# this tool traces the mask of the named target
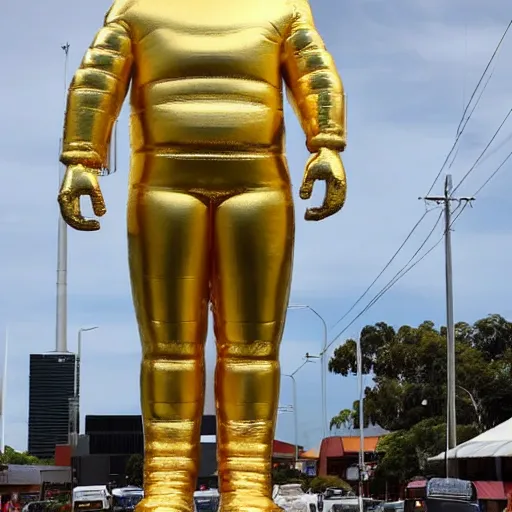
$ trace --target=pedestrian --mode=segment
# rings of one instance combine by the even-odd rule
[[[17,493],[13,493],[11,496],[10,500],[6,502],[3,508],[3,512],[17,512],[20,510],[20,506]]]
[[[507,496],[507,505],[503,512],[512,512],[512,491],[510,491]]]

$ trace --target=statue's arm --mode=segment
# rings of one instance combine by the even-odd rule
[[[293,13],[283,46],[282,66],[284,79],[287,87],[288,96],[300,121],[306,136],[306,143],[310,153],[317,153],[322,147],[340,152],[344,150],[346,145],[346,113],[344,87],[334,62],[315,26],[308,0],[293,0]]]
[[[108,149],[114,123],[119,114],[129,86],[133,62],[131,38],[129,28],[115,17],[107,15],[104,25],[99,31],[84,57],[79,68],[74,76],[68,93],[61,158],[61,162],[67,166],[82,165],[90,169],[108,169]]]

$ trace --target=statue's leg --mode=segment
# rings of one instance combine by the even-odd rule
[[[132,289],[142,345],[141,396],[145,443],[144,484],[145,497],[138,507],[138,512],[189,512],[193,510],[193,497],[198,473],[200,430],[204,399],[204,347],[207,325],[207,307],[209,295],[209,238],[208,228],[210,220],[208,206],[196,198],[186,194],[144,185],[130,190],[128,208],[129,255]]]
[[[285,182],[275,187],[254,189],[222,202],[214,214],[214,244],[215,264],[213,288],[215,327],[218,357],[215,378],[218,428],[217,432],[221,512],[252,512],[280,510],[271,500],[271,461],[280,383],[279,348],[287,309],[292,263],[294,232],[293,208],[290,190]]]

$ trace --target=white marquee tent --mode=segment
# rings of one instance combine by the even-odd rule
[[[455,448],[448,451],[448,459],[484,458],[507,457],[512,457],[512,418],[503,423],[466,442],[459,445]],[[432,461],[441,460],[445,460],[445,452],[444,452],[430,459]]]

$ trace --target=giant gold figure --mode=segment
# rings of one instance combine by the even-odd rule
[[[344,89],[332,59],[314,25],[308,0],[116,0],[74,77],[69,91],[61,162],[68,166],[59,197],[62,214],[69,225],[82,231],[99,230],[99,221],[82,217],[79,197],[90,196],[97,217],[106,212],[97,177],[105,169],[112,128],[131,83],[131,166],[127,217],[131,282],[142,345],[141,394],[145,441],[144,497],[138,512],[190,512],[197,476],[205,378],[204,352],[208,304],[212,303],[218,356],[215,377],[219,481],[222,512],[253,512],[277,510],[271,499],[271,458],[280,380],[279,351],[289,294],[294,236],[293,206],[290,180],[284,153],[283,78],[305,133],[310,154],[299,196],[309,199],[315,180],[327,182],[323,206],[306,210],[306,220],[319,220],[340,211],[345,199],[345,172],[339,156],[346,144]]]

